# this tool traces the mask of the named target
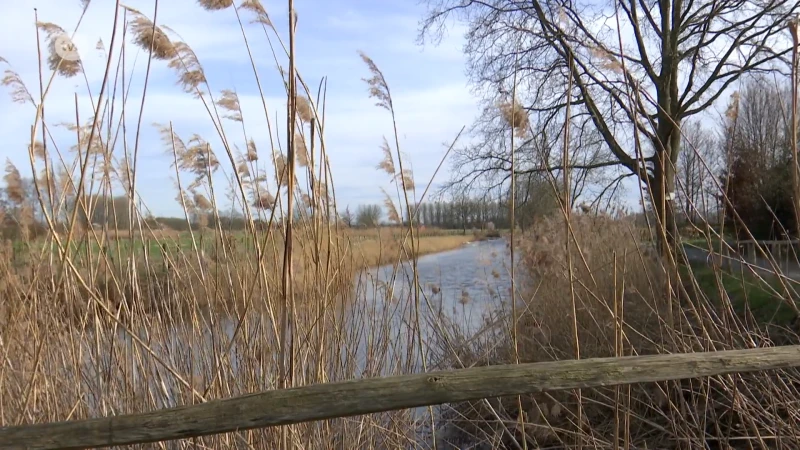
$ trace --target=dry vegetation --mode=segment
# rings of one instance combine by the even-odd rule
[[[147,229],[137,207],[128,229],[97,230],[81,226],[80,216],[90,217],[92,195],[108,196],[121,188],[134,188],[135,160],[112,138],[119,114],[98,98],[94,124],[72,128],[83,132],[76,146],[86,163],[70,166],[66,145],[47,134],[53,126],[37,111],[29,158],[36,172],[46,219],[45,237],[29,239],[33,206],[22,202],[19,169],[8,164],[5,179],[13,205],[6,213],[20,229],[25,257],[7,240],[0,251],[0,426],[20,425],[145,411],[276,388],[406,372],[421,367],[475,365],[652,353],[691,352],[770,345],[777,338],[750,314],[735,311],[721,283],[716,297],[685,271],[669,270],[625,215],[569,215],[567,237],[563,215],[543,219],[513,243],[520,259],[512,288],[519,308],[497,311],[478,334],[464,336],[448,317],[438,316],[436,341],[423,343],[419,310],[426,307],[425,293],[413,288],[401,296],[355,281],[362,268],[409,258],[414,271],[420,255],[459,247],[475,235],[423,236],[415,225],[377,232],[344,230],[330,212],[336,204],[320,122],[320,107],[300,75],[286,78],[287,98],[297,98],[297,119],[288,142],[274,142],[265,154],[248,137],[235,92],[227,90],[216,98],[192,49],[138,11],[127,9],[133,44],[176,71],[181,87],[209,108],[209,118],[221,128],[241,129],[243,153],[226,139],[218,150],[196,134],[184,142],[168,124],[160,126],[167,153],[173,161],[179,201],[189,216],[214,212],[227,193],[248,220],[248,231],[234,235],[214,225],[186,234]],[[796,402],[800,377],[793,369],[774,373],[729,376],[448,405],[432,416],[404,411],[199,438],[177,443],[172,448],[430,448],[425,431],[433,424],[440,449],[454,443],[475,448],[637,448],[800,448]],[[396,186],[396,197],[384,194],[396,220],[420,197],[411,173],[403,166],[397,141],[383,143],[382,169]],[[247,0],[236,7],[244,29],[250,21],[293,69],[292,49],[257,0]],[[370,73],[368,91],[394,120],[394,110],[387,82],[376,63],[362,55]],[[10,68],[2,82],[20,104],[41,106]],[[51,76],[72,76],[83,70],[81,64],[49,54]],[[529,120],[512,104],[501,111],[517,133]],[[200,1],[201,6],[218,14],[233,14],[230,1]],[[395,327],[390,304],[402,303],[400,315],[410,333]],[[118,43],[107,51],[111,59],[134,50]],[[297,203],[313,213],[283,220]],[[224,173],[230,186],[216,186],[211,173]],[[793,332],[781,329],[782,342],[800,342]],[[123,83],[112,75],[105,93]],[[775,299],[791,299],[789,285]],[[40,24],[49,37],[57,25]],[[271,224],[265,230],[255,226],[256,220]],[[423,344],[437,355],[428,360]]]
[[[723,271],[711,272],[714,282],[701,288],[691,269],[678,272],[678,279],[668,284],[668,272],[651,245],[628,217],[580,214],[570,217],[571,237],[565,239],[563,217],[543,220],[519,239],[521,265],[534,276],[521,288],[525,306],[519,314],[517,352],[508,333],[510,311],[504,311],[505,326],[458,346],[455,353],[442,355],[447,366],[511,363],[567,359],[720,350],[800,342],[800,337],[788,328],[770,326],[745,308],[734,308],[733,286],[758,283],[755,277],[740,277],[731,283],[722,284]],[[479,436],[488,447],[514,448],[523,436],[520,416],[530,444],[537,448],[568,448],[578,443],[597,448],[702,448],[777,448],[773,436],[764,436],[766,423],[784,431],[782,435],[787,448],[800,444],[795,403],[800,375],[795,369],[779,372],[594,389],[581,392],[563,392],[452,405],[442,413],[450,421],[441,435],[442,443],[466,445]],[[760,295],[770,297],[773,308],[792,300],[793,287],[774,283],[775,289]],[[568,240],[573,248],[573,280],[570,284],[565,248]]]

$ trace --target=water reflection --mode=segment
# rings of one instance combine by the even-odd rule
[[[423,371],[422,356],[431,361],[431,346],[435,345],[437,335],[456,333],[465,336],[471,336],[483,327],[488,316],[510,298],[510,263],[506,240],[497,239],[471,243],[459,249],[420,257],[417,264],[418,285],[420,290],[418,316],[414,298],[414,270],[411,262],[406,261],[396,267],[390,265],[368,270],[357,279],[355,295],[359,298],[366,298],[366,302],[356,302],[358,308],[368,305],[363,313],[366,322],[372,324],[373,332],[361,336],[358,366],[374,375]],[[396,344],[387,350],[382,369],[378,371],[370,357],[377,353],[370,348],[370,342],[380,342],[392,336]],[[418,321],[422,338],[422,355],[415,337]],[[406,361],[405,367],[391,366],[394,361]]]
[[[354,287],[354,300],[315,324],[329,336],[321,355],[310,354],[303,357],[299,371],[313,371],[322,360],[328,380],[420,372],[434,368],[441,342],[436,336],[457,334],[470,336],[484,326],[485,317],[508,302],[510,289],[509,256],[505,239],[469,243],[457,250],[419,257],[416,272],[421,291],[419,308],[415,308],[413,282],[414,271],[411,262],[369,269],[358,275]],[[252,312],[232,343],[237,320],[209,317],[180,324],[173,323],[167,328],[133,330],[153,352],[143,350],[124,332],[91,337],[81,343],[86,356],[81,375],[86,404],[92,413],[107,414],[104,399],[112,385],[130,386],[131,394],[153,399],[161,407],[175,406],[192,400],[186,388],[159,363],[152,363],[156,357],[175,370],[200,393],[213,381],[202,377],[218,374],[225,379],[225,392],[217,392],[212,396],[228,396],[244,392],[274,388],[280,365],[278,347],[267,316]],[[344,342],[341,348],[326,346],[334,342]],[[420,326],[421,346],[417,332],[417,322]]]

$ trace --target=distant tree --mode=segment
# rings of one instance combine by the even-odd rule
[[[791,155],[789,144],[789,130],[782,118],[786,115],[781,97],[785,94],[762,80],[757,79],[746,84],[740,96],[732,101],[727,120],[723,142],[727,149],[726,158],[726,169],[721,176],[731,207],[725,208],[726,222],[736,229],[736,234],[743,238],[747,237],[744,226],[756,239],[773,239],[782,237],[785,232],[794,234],[796,227],[792,204]],[[737,214],[743,223],[738,223]]]
[[[375,227],[379,225],[381,214],[381,205],[362,205],[357,208],[355,220],[356,224],[362,227]]]
[[[345,210],[341,213],[340,217],[342,222],[348,227],[352,227],[355,221],[355,219],[351,211],[350,210],[349,206],[345,208]]]
[[[713,193],[719,192],[713,178],[721,169],[720,147],[711,132],[698,121],[688,121],[683,127],[681,141],[682,148],[677,161],[677,196],[683,210],[684,215],[689,222],[696,223],[701,216],[707,219],[713,206]]]
[[[514,89],[523,109],[533,117],[535,135],[540,135],[549,129],[538,124],[571,124],[572,136],[603,141],[601,158],[588,158],[589,164],[569,164],[575,169],[607,169],[614,165],[622,176],[631,176],[648,185],[657,221],[666,239],[659,239],[662,251],[678,241],[674,217],[675,165],[681,150],[680,129],[686,120],[707,110],[730,88],[750,74],[775,70],[791,53],[791,40],[786,38],[786,25],[800,10],[798,0],[621,0],[610,7],[602,2],[539,0],[427,0],[429,7],[423,20],[421,38],[439,36],[446,24],[460,18],[468,38],[464,48],[469,79],[485,96],[488,112],[499,102],[508,103]],[[507,175],[510,171],[510,145],[493,145],[483,161],[496,164]],[[519,170],[553,170],[550,164],[532,164]]]

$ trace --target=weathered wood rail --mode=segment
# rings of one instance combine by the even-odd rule
[[[779,347],[699,353],[607,358],[482,367],[399,376],[365,379],[269,391],[194,405],[142,413],[84,420],[0,428],[0,449],[72,449],[155,442],[297,423],[484,398],[569,389],[672,380],[794,367],[800,366],[800,346]]]

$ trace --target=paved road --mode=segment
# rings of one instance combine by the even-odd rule
[[[758,271],[763,275],[774,274],[775,271],[769,261],[761,257],[749,257],[744,263],[741,256],[733,252],[729,255],[725,256],[719,254],[715,252],[713,254],[706,249],[689,244],[684,244],[683,247],[690,262],[695,262],[711,264],[714,257],[727,268],[733,270],[743,270],[748,271],[752,268]],[[781,274],[796,281],[800,282],[800,266],[795,262],[789,262],[783,261],[778,267]]]

